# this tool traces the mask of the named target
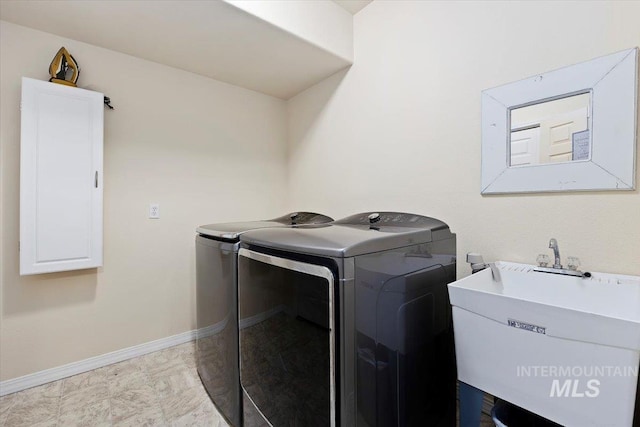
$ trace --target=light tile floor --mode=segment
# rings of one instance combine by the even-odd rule
[[[65,426],[199,426],[226,427],[226,423],[212,404],[201,383],[195,368],[194,343],[191,342],[122,362],[9,395],[0,398],[0,427],[30,426],[34,427]]]
[[[21,427],[124,426],[200,426],[223,427],[228,426],[211,402],[198,376],[195,366],[194,343],[191,342],[19,392],[0,397],[0,427]],[[483,415],[482,427],[494,426],[490,419]]]

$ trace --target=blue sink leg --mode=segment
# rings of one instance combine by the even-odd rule
[[[460,403],[459,407],[460,423],[460,427],[476,427],[480,426],[481,415],[483,400],[483,392],[480,390],[463,382],[459,382],[459,399]]]

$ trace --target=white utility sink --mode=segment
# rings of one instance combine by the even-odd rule
[[[476,387],[563,425],[570,426],[632,426],[635,411],[640,411],[640,397],[638,393],[638,372],[640,364],[640,277],[593,273],[588,279],[533,271],[535,266],[498,261],[494,271],[487,269],[450,284],[449,291],[453,314],[459,380]]]

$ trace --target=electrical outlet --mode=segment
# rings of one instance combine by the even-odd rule
[[[149,219],[159,219],[160,217],[159,204],[155,203],[153,203],[149,205]]]

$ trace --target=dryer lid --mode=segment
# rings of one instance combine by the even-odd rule
[[[366,212],[347,217],[329,224],[282,229],[269,229],[249,231],[240,237],[241,242],[276,249],[314,255],[337,257],[350,257],[439,240],[453,236],[446,223],[436,219],[419,215],[396,212]]]
[[[201,226],[196,229],[197,233],[207,236],[217,238],[228,240],[238,240],[240,235],[246,231],[267,228],[290,227],[299,225],[320,224],[331,222],[333,219],[325,215],[311,212],[294,212],[269,220],[241,222],[210,224]]]

